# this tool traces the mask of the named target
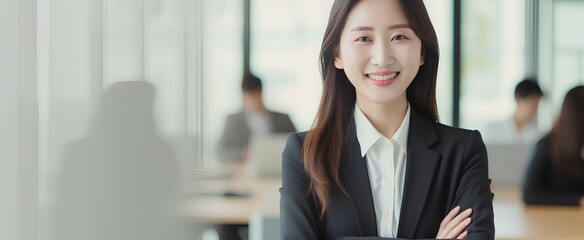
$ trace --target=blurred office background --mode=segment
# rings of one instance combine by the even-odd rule
[[[264,81],[264,100],[268,108],[288,113],[299,131],[310,129],[320,97],[321,83],[318,65],[318,53],[332,0],[0,0],[0,214],[0,239],[44,239],[44,212],[55,200],[55,178],[62,166],[65,145],[89,134],[91,122],[107,88],[120,81],[147,81],[155,88],[154,113],[157,134],[169,144],[177,161],[180,177],[180,192],[189,193],[192,169],[216,163],[216,145],[224,125],[225,116],[241,108],[241,78],[244,70],[250,70]],[[507,118],[514,110],[513,87],[525,76],[537,77],[546,95],[541,104],[538,119],[544,131],[548,129],[557,114],[565,92],[575,84],[584,84],[584,33],[580,26],[584,19],[584,0],[427,0],[426,3],[438,35],[441,53],[437,95],[441,123],[480,130],[485,124]]]

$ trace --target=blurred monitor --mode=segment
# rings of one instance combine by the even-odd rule
[[[288,133],[278,133],[274,134],[251,136],[247,148],[247,173],[253,176],[265,176],[269,177],[271,176],[275,177],[281,175],[281,168],[282,154],[288,137]]]
[[[521,187],[526,169],[529,163],[533,148],[533,145],[517,144],[487,144],[487,148],[489,164],[489,175],[493,182],[493,185],[500,186]]]

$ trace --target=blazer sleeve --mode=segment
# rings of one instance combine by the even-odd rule
[[[553,172],[553,167],[551,163],[550,154],[548,143],[544,138],[536,144],[535,151],[526,172],[525,180],[523,188],[523,199],[526,204],[560,205],[571,205],[575,206],[579,204],[580,195],[567,193],[563,193],[554,191],[548,182],[552,178]]]
[[[470,133],[466,145],[463,156],[463,165],[459,183],[456,193],[455,201],[453,207],[460,206],[462,210],[469,208],[473,210],[471,217],[472,221],[467,229],[468,233],[467,239],[494,239],[495,233],[493,206],[492,202],[494,195],[491,191],[490,187],[491,181],[488,176],[488,163],[486,147],[479,132],[475,130]]]
[[[281,198],[280,199],[280,232],[282,240],[311,239],[318,239],[319,234],[318,232],[320,220],[317,208],[312,196],[308,191],[309,184],[309,180],[303,166],[302,156],[302,142],[297,134],[293,133],[289,135],[282,157],[282,186],[280,189]]]

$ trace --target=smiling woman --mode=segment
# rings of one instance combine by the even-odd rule
[[[379,2],[371,2],[371,7],[356,8],[349,14],[340,39],[340,52],[335,58],[335,68],[343,69],[349,80],[356,90],[357,96],[357,104],[363,108],[370,108],[372,104],[392,102],[398,98],[405,102],[405,96],[400,98],[413,79],[423,61],[423,57],[421,53],[421,41],[410,27],[404,14],[399,11],[400,7],[398,3],[392,1],[388,9],[394,9],[398,14],[387,14],[387,3]],[[400,104],[403,110],[406,104]],[[403,80],[396,81],[398,77]]]
[[[281,239],[334,239],[345,236],[376,236],[394,238],[461,238],[472,236],[483,239],[494,239],[494,231],[492,199],[485,147],[479,132],[453,128],[438,123],[435,92],[438,63],[438,47],[436,34],[422,0],[335,0],[321,48],[320,59],[323,83],[323,94],[315,122],[310,131],[290,135],[283,154],[281,200]]]

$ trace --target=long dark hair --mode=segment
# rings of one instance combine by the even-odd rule
[[[584,178],[584,162],[581,155],[582,148],[584,145],[584,109],[582,105],[584,102],[584,86],[578,86],[573,88],[566,94],[560,114],[552,129],[548,135],[549,142],[551,150],[551,158],[555,168],[566,176],[573,178]]]
[[[329,192],[332,187],[337,187],[348,196],[340,175],[340,167],[341,157],[345,142],[346,132],[352,118],[356,96],[355,89],[348,79],[343,70],[337,69],[334,65],[334,59],[339,50],[340,37],[350,11],[360,0],[335,0],[332,7],[320,52],[320,65],[323,81],[323,92],[315,121],[312,128],[308,133],[303,145],[304,168],[310,179],[310,190],[315,192],[320,202],[320,216],[323,217],[327,207]],[[438,123],[435,91],[439,56],[438,44],[436,34],[422,0],[399,0],[400,4],[414,33],[421,39],[424,62],[408,89],[406,95],[411,107],[428,119]]]

